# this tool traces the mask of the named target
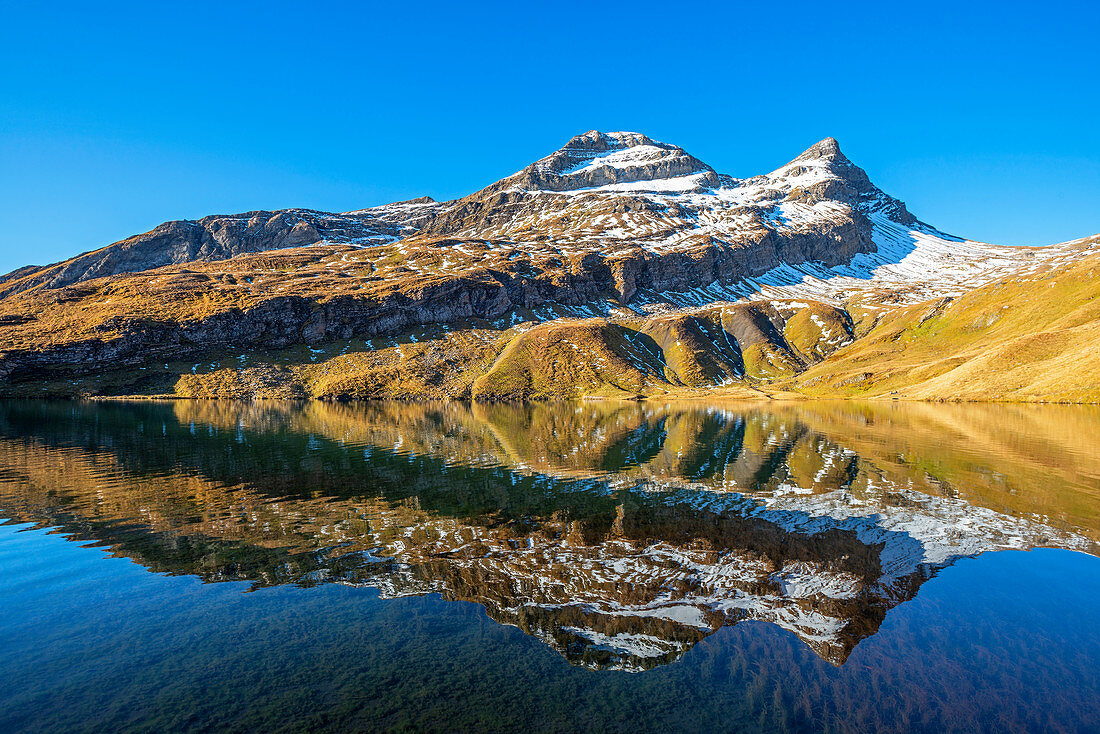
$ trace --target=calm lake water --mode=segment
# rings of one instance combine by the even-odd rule
[[[0,731],[348,730],[721,731],[1100,731],[1100,411],[1091,407],[824,403],[599,403],[520,406],[190,402],[92,404],[0,401]]]

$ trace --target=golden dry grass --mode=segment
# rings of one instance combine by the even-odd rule
[[[1100,256],[1092,255],[1070,265],[983,286],[963,296],[885,310],[853,304],[851,313],[823,303],[780,301],[733,304],[651,317],[564,318],[509,327],[474,321],[427,327],[380,339],[344,339],[281,349],[212,349],[187,358],[161,357],[91,371],[81,364],[54,364],[20,380],[0,380],[0,394],[19,397],[142,394],[163,394],[183,397],[479,399],[502,400],[626,397],[723,392],[821,397],[889,397],[924,400],[1100,402]],[[444,264],[431,242],[414,240],[366,251],[348,247],[310,247],[245,256],[221,263],[197,263],[90,281],[57,290],[37,289],[4,299],[0,322],[0,350],[48,350],[75,344],[126,339],[133,330],[167,324],[196,324],[231,311],[244,312],[274,299],[296,297],[313,306],[347,295],[368,304],[412,298],[448,276],[409,268],[467,269],[465,277],[486,277],[485,265],[514,255],[504,244],[464,243],[469,259]]]
[[[1077,402],[1100,402],[1100,256],[1092,256],[1068,267],[1052,269],[1032,277],[1006,279],[976,289],[954,300],[947,299],[904,307],[884,316],[868,334],[786,385],[810,396],[889,396],[925,400],[987,400]]]

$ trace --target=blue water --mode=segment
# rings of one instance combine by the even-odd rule
[[[750,622],[714,633],[670,666],[640,674],[579,669],[516,628],[498,625],[475,604],[443,601],[437,596],[382,600],[371,590],[328,585],[306,589],[282,586],[250,592],[244,583],[204,584],[192,577],[152,574],[130,561],[41,530],[9,525],[0,530],[0,687],[4,692],[0,731],[423,729],[507,729],[613,731],[827,730],[1096,731],[1100,715],[1100,560],[1070,551],[1000,552],[962,561],[926,583],[917,599],[891,611],[877,634],[860,644],[839,670],[821,660],[793,635],[767,624]]]
[[[446,582],[443,592],[386,598],[373,586],[400,575],[356,576],[357,567],[315,562],[313,541],[331,537],[331,520],[371,496],[375,512],[407,512],[408,542],[441,516],[526,544],[566,512],[574,526],[587,526],[592,549],[620,543],[630,526],[609,540],[595,531],[610,526],[599,482],[579,485],[574,470],[558,484],[541,474],[528,486],[494,466],[461,471],[350,442],[345,413],[322,413],[327,431],[308,434],[268,412],[246,432],[243,420],[199,422],[181,407],[0,406],[0,504],[9,519],[0,532],[0,732],[209,731],[863,731],[1100,731],[1100,557],[1063,548],[987,552],[921,571],[906,598],[843,613],[880,612],[832,662],[790,630],[752,619],[717,626],[668,661],[636,672],[602,669],[594,658],[571,657],[517,626],[522,618],[485,612],[499,593],[511,604],[535,592],[491,577],[451,577],[445,554],[421,567]],[[716,515],[619,493],[620,515],[664,536],[729,540],[713,530]],[[1091,518],[1090,476],[1051,486],[1046,515]],[[770,529],[757,542],[828,560],[834,551]],[[1004,505],[1028,489],[1033,464],[1004,459]],[[753,463],[753,482],[795,481],[797,464],[766,462],[767,476]],[[523,518],[486,514],[493,496]],[[867,455],[839,481],[877,469]],[[750,416],[760,447],[776,444]],[[757,532],[760,525],[733,525],[725,533]],[[832,531],[845,554],[854,540]],[[967,471],[993,458],[968,456]],[[490,548],[472,560],[484,564],[496,557]],[[820,600],[798,602],[806,608],[830,608]],[[340,497],[322,478],[338,478]],[[818,434],[809,444],[827,451]]]

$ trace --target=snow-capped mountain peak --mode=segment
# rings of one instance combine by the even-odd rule
[[[669,190],[669,185],[659,183],[679,179],[672,189],[694,189],[718,185],[719,181],[714,169],[677,146],[654,140],[640,133],[623,131],[607,132],[592,130],[569,140],[562,148],[495,184],[478,195],[506,190],[564,192],[634,184],[656,183],[652,190]]]
[[[763,177],[773,181],[787,181],[794,185],[805,187],[831,180],[844,183],[858,194],[883,194],[872,183],[866,172],[846,157],[835,138],[827,137],[807,149],[783,166]],[[824,192],[827,197],[841,193],[834,189]]]
[[[834,159],[847,160],[841,151],[838,141],[832,137],[826,137],[812,146],[796,157],[795,161],[805,161],[819,159]]]

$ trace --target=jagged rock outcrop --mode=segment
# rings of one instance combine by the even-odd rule
[[[719,175],[708,165],[688,154],[680,147],[655,141],[644,135],[631,132],[603,132],[592,130],[573,138],[557,151],[472,196],[482,198],[507,190],[564,192],[601,187],[623,183],[639,183],[643,191],[647,184],[659,192],[661,181],[696,174],[694,184],[700,188],[720,186]]]
[[[788,195],[788,200],[812,203],[831,200],[844,202],[866,214],[876,212],[883,214],[899,224],[908,225],[918,224],[918,220],[907,210],[904,203],[885,194],[873,184],[865,171],[850,161],[841,151],[838,142],[829,136],[805,151],[780,170],[786,175],[799,176],[809,171],[809,165],[825,164],[835,176],[821,182],[812,184],[803,189],[797,189]]]

